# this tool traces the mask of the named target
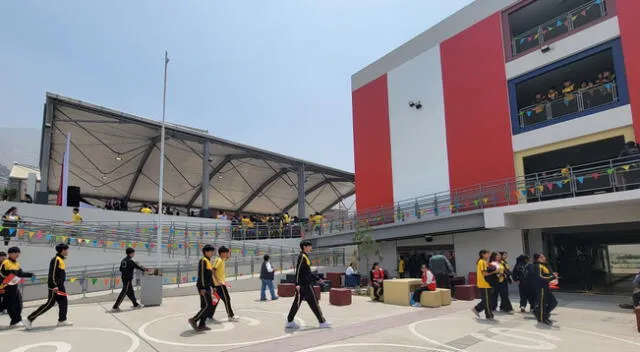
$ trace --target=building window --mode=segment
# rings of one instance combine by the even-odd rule
[[[622,53],[619,40],[614,40],[540,69],[512,80],[509,83],[513,131],[515,134],[542,127],[559,122],[605,110],[628,103],[628,98]]]
[[[575,31],[580,30],[611,15],[611,0],[536,0],[507,14],[507,22],[509,30],[509,38],[512,57],[535,49],[566,36]]]

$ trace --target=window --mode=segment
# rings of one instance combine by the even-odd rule
[[[570,119],[598,112],[628,103],[628,99],[622,52],[619,39],[593,48],[510,81],[509,85],[513,132],[516,134]]]
[[[582,29],[588,25],[593,24],[611,15],[614,10],[611,5],[611,0],[535,0],[521,7],[506,15],[506,25],[508,25],[508,37],[511,56],[515,56],[538,48],[546,44],[566,36],[571,32]]]

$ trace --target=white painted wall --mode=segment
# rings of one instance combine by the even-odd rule
[[[388,91],[394,200],[398,201],[449,189],[448,161],[446,145],[445,117],[441,63],[439,45],[425,52],[388,73]],[[409,106],[409,101],[418,101],[422,103],[422,109],[418,110]]]
[[[568,140],[614,129],[629,126],[633,124],[630,104],[615,108],[607,110],[580,118],[574,119],[542,128],[519,134],[513,136],[512,141],[514,152],[521,151],[554,143]]]
[[[511,79],[540,68],[554,62],[616,38],[620,36],[620,30],[617,16],[562,39],[549,45],[551,50],[545,53],[538,50],[525,55],[506,64],[507,79]]]
[[[8,202],[0,202],[0,212],[3,213],[12,206],[17,206],[19,215],[23,217],[35,218],[67,222],[71,220],[72,211],[73,207],[64,207],[49,205]],[[84,208],[80,210],[85,222],[95,223],[98,222],[122,222],[131,223],[135,222],[152,223],[156,221],[156,216],[149,214],[144,214],[136,212],[113,211],[109,210]],[[210,227],[216,225],[225,226],[230,224],[230,222],[221,220],[204,218],[163,215],[163,223],[176,222],[187,223],[197,225],[201,224]]]
[[[450,245],[454,245],[454,235],[441,235],[437,236],[433,236],[433,242],[426,242],[424,237],[410,239],[398,240],[397,243],[397,247],[420,246],[433,246]]]
[[[469,272],[475,271],[475,267],[478,257],[478,252],[482,249],[486,249],[492,251],[507,251],[510,255],[510,262],[515,264],[515,260],[523,251],[523,243],[521,230],[507,229],[501,230],[488,230],[458,234],[454,234],[454,247],[456,259],[456,264],[457,274],[463,276],[467,277]]]

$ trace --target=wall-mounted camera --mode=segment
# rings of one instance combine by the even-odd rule
[[[433,236],[425,236],[425,241],[428,242],[433,242]]]
[[[422,105],[420,101],[412,101],[414,100],[408,102],[409,106],[412,108],[418,109],[418,110],[422,108]]]

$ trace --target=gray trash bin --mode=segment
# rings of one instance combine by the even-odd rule
[[[148,306],[157,306],[161,305],[162,301],[163,277],[161,273],[154,275],[145,273],[141,278],[141,300],[143,305]]]

